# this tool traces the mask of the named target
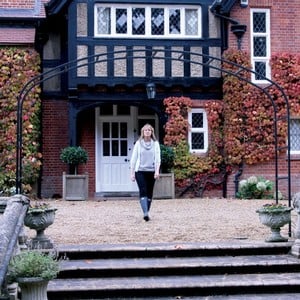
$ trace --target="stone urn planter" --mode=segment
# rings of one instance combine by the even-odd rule
[[[39,251],[35,250],[25,250],[13,257],[9,264],[8,271],[8,281],[11,283],[17,282],[21,290],[21,300],[47,300],[47,288],[49,280],[56,278],[59,271],[59,265],[58,261],[49,255]]]
[[[284,242],[288,241],[288,238],[283,237],[280,233],[282,227],[287,224],[291,221],[291,213],[292,207],[288,207],[284,205],[280,204],[266,204],[261,208],[256,211],[259,215],[259,218],[262,224],[271,228],[271,235],[264,241],[269,242]]]
[[[22,300],[46,300],[47,298],[47,289],[48,283],[49,281],[42,278],[36,277],[32,277],[34,278],[19,278],[18,281],[19,287],[21,288]]]
[[[46,204],[42,204],[35,207],[30,207],[24,219],[24,225],[31,229],[36,230],[36,236],[31,240],[30,245],[30,249],[50,249],[54,247],[52,241],[45,235],[45,231],[49,226],[53,224],[55,217],[56,208],[51,208]]]

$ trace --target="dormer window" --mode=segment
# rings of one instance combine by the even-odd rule
[[[143,6],[137,5],[131,6],[100,4],[95,4],[95,37],[109,37],[148,38],[197,38],[201,37],[201,8],[196,6],[189,6],[185,7],[153,5],[154,6]]]

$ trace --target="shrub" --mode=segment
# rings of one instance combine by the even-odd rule
[[[9,282],[16,282],[19,278],[23,278],[38,277],[43,279],[48,280],[52,279],[56,277],[59,271],[59,262],[49,255],[37,250],[32,250],[28,251],[24,251],[17,255],[13,257],[9,264],[8,273],[8,278]]]
[[[160,145],[161,155],[161,167],[162,173],[167,173],[171,172],[171,170],[174,164],[174,153],[173,148],[162,144]]]
[[[239,190],[237,194],[237,198],[252,199],[273,198],[273,196],[271,192],[273,188],[273,182],[269,180],[267,180],[262,177],[251,176],[247,179],[241,180],[239,183]]]
[[[74,169],[74,173],[77,174],[77,166],[80,164],[86,163],[88,159],[88,155],[86,151],[86,150],[79,146],[70,146],[65,148],[61,151],[60,158],[63,162],[68,164],[70,167]]]

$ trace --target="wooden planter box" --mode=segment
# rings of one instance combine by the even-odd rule
[[[66,200],[87,200],[88,198],[88,174],[80,175],[72,175],[66,174],[64,171],[63,176],[63,199]]]
[[[155,182],[153,198],[156,199],[174,199],[175,197],[175,188],[174,177],[174,173],[168,173],[166,174],[160,174],[160,178]]]

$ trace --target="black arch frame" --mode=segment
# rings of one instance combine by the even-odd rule
[[[270,79],[261,75],[254,71],[241,65],[235,63],[221,58],[199,53],[176,50],[170,51],[181,55],[175,58],[171,56],[162,56],[161,59],[166,60],[175,60],[187,63],[188,62],[208,67],[229,75],[231,75],[250,84],[264,93],[270,101],[273,107],[274,116],[275,160],[275,195],[276,203],[278,203],[278,188],[279,180],[287,180],[288,199],[289,207],[291,204],[291,194],[290,153],[290,116],[288,99],[282,87]],[[93,64],[115,60],[124,59],[124,57],[118,58],[113,57],[117,54],[123,54],[127,57],[133,59],[146,59],[146,55],[136,55],[143,50],[122,50],[88,56],[65,63],[34,77],[25,84],[19,94],[17,100],[17,132],[16,155],[16,194],[22,194],[22,122],[23,104],[29,92],[36,86],[54,77],[79,68]],[[278,171],[278,152],[284,148],[278,146],[277,133],[278,129],[277,122],[284,120],[287,122],[287,142],[285,148],[287,151],[287,176],[279,176]],[[276,112],[278,112],[276,103],[269,91],[270,88],[278,90],[280,95],[284,99],[286,106],[286,115],[279,119]],[[251,81],[251,75],[256,75],[269,84],[261,86]],[[236,71],[230,71],[221,67],[225,63],[237,69]],[[153,51],[152,57],[161,52],[165,53],[167,51],[163,49],[157,50]],[[192,56],[202,58],[198,61],[193,61],[188,58]]]

